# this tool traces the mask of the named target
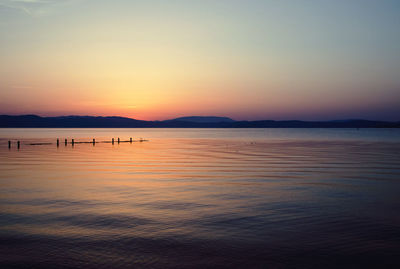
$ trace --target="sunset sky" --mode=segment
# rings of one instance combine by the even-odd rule
[[[0,114],[36,114],[44,116],[71,115],[116,115],[148,120],[173,118],[181,116],[200,115],[228,116],[238,120],[277,119],[328,120],[335,119],[358,118],[400,121],[400,1],[373,0],[295,0],[291,1],[263,0],[197,0],[139,1],[129,0],[0,0]]]

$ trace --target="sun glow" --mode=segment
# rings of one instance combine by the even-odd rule
[[[394,119],[399,107],[399,60],[397,50],[400,44],[400,26],[397,17],[398,5],[383,4],[366,7],[362,14],[354,3],[315,3],[308,8],[299,3],[286,4],[273,1],[255,1],[250,5],[240,1],[204,1],[197,3],[182,1],[165,4],[148,1],[121,1],[116,5],[108,1],[82,1],[45,2],[7,1],[7,6],[0,0],[0,25],[1,47],[0,79],[1,87],[0,96],[1,114],[16,114],[62,115],[71,114],[96,115],[118,115],[144,119],[163,119],[186,115],[219,115],[242,119],[307,119],[353,117]],[[377,16],[376,12],[384,12],[385,16]],[[342,19],[337,21],[338,13]]]

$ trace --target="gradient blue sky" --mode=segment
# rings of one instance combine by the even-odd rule
[[[283,1],[187,0],[154,1],[114,0],[0,0],[0,114],[79,115],[119,115],[142,119],[165,119],[187,115],[214,115],[227,116],[237,119],[290,119],[321,120],[351,118],[390,120],[400,120],[400,1],[374,0],[303,0]]]

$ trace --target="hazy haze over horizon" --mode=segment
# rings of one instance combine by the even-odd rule
[[[238,120],[276,119],[323,120],[358,118],[377,120],[400,120],[400,3],[396,1],[361,0],[345,1],[195,1],[61,0],[0,0],[0,114],[35,114],[43,116],[76,115],[115,115],[146,120],[161,120],[194,115],[226,116]]]

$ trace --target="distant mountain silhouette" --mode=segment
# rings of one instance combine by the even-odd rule
[[[49,117],[42,117],[35,115],[26,115],[16,116],[0,115],[0,127],[35,127],[39,128],[43,127],[58,128],[93,128],[108,127],[112,128],[123,127],[152,127],[148,126],[150,122],[121,117],[105,117],[83,116],[71,116]]]
[[[171,120],[178,121],[183,121],[201,123],[211,123],[230,122],[234,122],[234,120],[230,118],[226,117],[208,116],[189,116],[185,117],[181,117],[173,119]]]
[[[235,121],[229,118],[223,117],[203,117],[199,116],[191,117],[183,117],[171,120],[159,121],[147,121],[121,117],[71,116],[49,117],[42,117],[35,115],[22,115],[18,116],[0,115],[0,128],[400,128],[400,122],[373,121],[365,120],[347,120],[325,121],[300,121],[296,120],[286,121],[262,120],[263,121]]]

